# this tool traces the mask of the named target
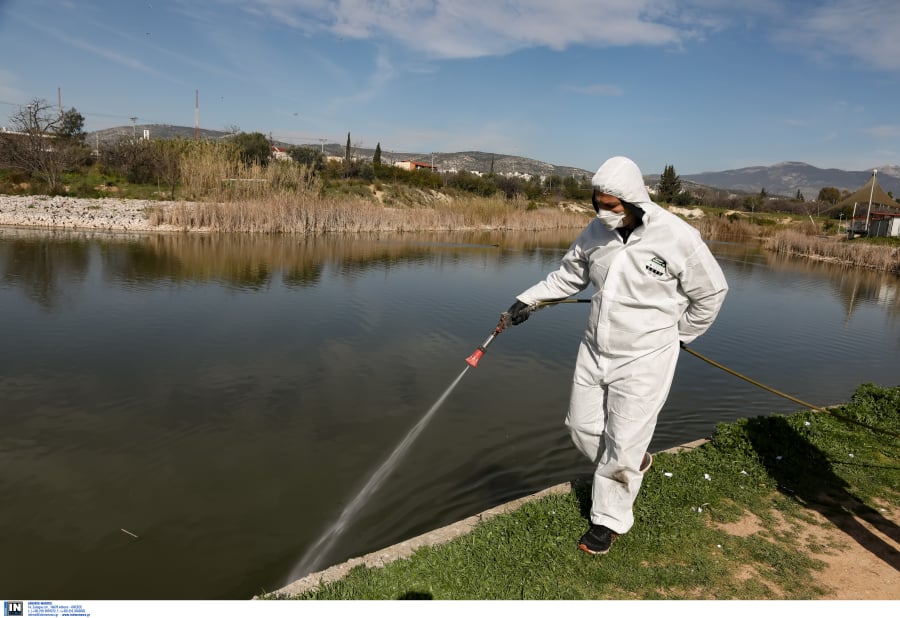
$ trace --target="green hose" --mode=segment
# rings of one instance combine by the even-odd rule
[[[895,437],[900,437],[898,433],[870,426],[842,415],[837,414],[831,410],[814,405],[777,390],[731,369],[689,348],[682,343],[680,348],[707,363],[773,394],[777,395],[812,410],[832,415],[836,418],[855,424],[870,430],[891,435]],[[535,310],[548,306],[565,303],[589,303],[592,299],[575,299],[569,298],[560,300],[540,301],[530,306]]]

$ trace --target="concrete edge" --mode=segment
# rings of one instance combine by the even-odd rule
[[[269,593],[276,598],[285,598],[295,596],[316,589],[321,585],[342,579],[354,568],[361,565],[376,568],[382,567],[396,560],[410,557],[415,551],[425,546],[437,546],[448,542],[473,530],[475,526],[496,516],[514,511],[529,502],[541,499],[549,495],[567,493],[572,490],[573,482],[566,482],[492,508],[454,523],[371,553],[350,559],[345,562],[305,576]],[[692,450],[708,442],[708,439],[701,439],[661,451],[665,453],[675,453]],[[252,598],[259,599],[260,595]]]

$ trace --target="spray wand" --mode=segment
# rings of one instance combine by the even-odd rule
[[[502,312],[498,325],[484,343],[475,350],[470,356],[466,358],[466,362],[472,367],[477,367],[479,361],[485,353],[487,348],[497,335],[499,335],[505,328],[509,327],[511,317],[509,312]],[[591,299],[558,299],[560,300],[539,301],[527,307],[528,312],[532,313],[546,306],[564,303],[582,303],[591,302]]]
[[[466,362],[472,367],[477,367],[479,361],[486,351],[487,348],[497,335],[499,335],[510,323],[510,316],[509,312],[502,312],[499,323],[490,335],[470,356],[466,358]]]

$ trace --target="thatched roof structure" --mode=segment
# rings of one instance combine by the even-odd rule
[[[900,203],[890,197],[881,187],[877,181],[877,175],[873,174],[865,185],[837,204],[837,207],[853,206],[855,203],[861,206],[868,206],[871,194],[872,206],[900,208]]]

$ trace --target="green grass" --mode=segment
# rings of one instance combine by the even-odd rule
[[[813,521],[808,509],[817,510],[833,526],[845,526],[847,512],[877,523],[881,507],[900,505],[900,387],[884,388],[865,383],[858,388],[850,402],[828,414],[812,411],[756,417],[718,426],[712,440],[695,450],[657,454],[636,503],[634,529],[618,538],[609,554],[595,557],[576,550],[576,539],[585,531],[590,499],[589,480],[574,480],[571,493],[549,495],[479,524],[474,530],[445,544],[419,549],[412,556],[378,568],[357,567],[342,579],[296,597],[306,599],[813,599],[826,594],[814,575],[825,566],[821,556],[841,550],[798,535],[800,523]],[[723,527],[754,515],[762,530],[745,536],[729,534]]]
[[[856,237],[851,242],[864,244],[883,245],[885,246],[900,247],[900,238],[896,237],[873,237],[869,238],[865,237]]]

